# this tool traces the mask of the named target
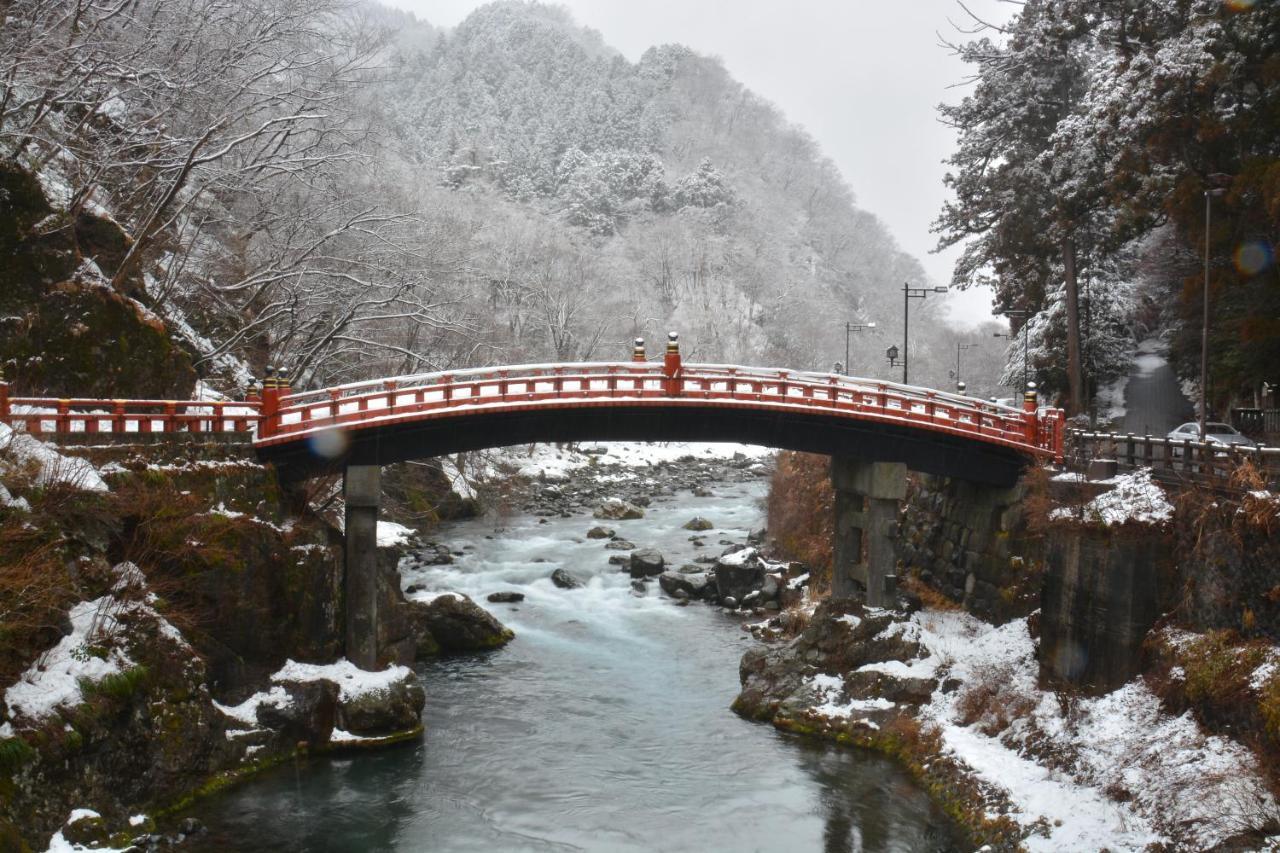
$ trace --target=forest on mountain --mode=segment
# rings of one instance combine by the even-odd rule
[[[845,322],[877,322],[877,332],[852,336],[851,373],[894,378],[883,352],[901,341],[901,286],[925,283],[925,274],[874,215],[857,207],[853,192],[810,136],[732,78],[721,62],[677,45],[657,46],[631,63],[558,7],[507,0],[483,6],[449,32],[377,4],[326,0],[265,0],[248,5],[201,0],[14,0],[4,5],[0,44],[0,158],[37,177],[55,212],[32,226],[42,237],[66,232],[74,242],[88,216],[120,224],[127,247],[108,258],[82,242],[76,279],[112,287],[181,330],[199,374],[233,392],[270,363],[289,369],[297,388],[397,373],[526,361],[623,359],[635,335],[656,341],[679,329],[687,358],[827,370],[845,355]],[[965,336],[945,326],[937,299],[912,306],[913,382],[947,388],[957,341],[982,336],[984,345],[965,359],[972,392],[995,395],[1001,348],[986,329]],[[10,357],[5,369],[18,387],[42,392],[29,358]]]
[[[1029,314],[1032,371],[1080,412],[1096,387],[1128,373],[1133,340],[1155,330],[1166,333],[1177,372],[1198,387],[1206,278],[1209,291],[1209,400],[1221,415],[1232,404],[1256,405],[1264,385],[1280,383],[1280,272],[1274,259],[1280,226],[1280,3],[1246,0],[1026,0],[1008,22],[973,20],[953,48],[972,68],[972,92],[957,104],[941,107],[942,117],[960,132],[947,181],[954,195],[935,224],[943,245],[964,244],[953,282],[961,287],[990,282],[1001,307]],[[1010,373],[1021,371],[1019,353],[1011,350]]]

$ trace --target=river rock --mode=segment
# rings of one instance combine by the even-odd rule
[[[714,493],[707,487],[699,485],[694,487],[692,490],[692,494],[697,497],[709,498],[714,496]]]
[[[763,598],[767,601],[772,601],[777,600],[781,586],[778,576],[766,573],[760,590]]]
[[[326,680],[296,682],[292,681],[280,683],[288,696],[288,702],[274,704],[262,703],[257,706],[256,715],[259,726],[279,732],[282,742],[292,744],[304,741],[313,745],[328,743],[337,718],[339,690],[337,683]]]
[[[453,564],[454,556],[446,546],[438,543],[427,543],[421,547],[416,549],[409,555],[415,563],[427,566]]]
[[[411,626],[421,648],[423,635],[430,638],[444,653],[472,652],[500,647],[514,638],[513,632],[504,626],[492,615],[465,596],[458,594],[444,594],[429,602],[409,601]]]
[[[748,594],[761,588],[765,580],[764,566],[755,549],[749,548],[727,551],[715,563],[715,579],[718,595],[722,600],[729,596],[741,602]]]
[[[663,555],[655,549],[642,549],[630,553],[630,573],[633,578],[639,578],[659,575],[663,573],[665,562]]]
[[[673,597],[678,597],[678,593],[683,593],[686,597],[697,598],[703,598],[710,586],[710,580],[706,573],[693,574],[667,571],[658,576],[658,582],[663,591]]]
[[[339,700],[338,718],[341,728],[350,733],[365,736],[380,736],[406,731],[419,725],[422,710],[425,704],[425,692],[416,675],[410,671],[402,678],[395,680],[387,688],[365,691]]]
[[[614,529],[601,526],[595,526],[588,531],[586,535],[588,539],[608,539],[613,537],[617,534]]]
[[[695,563],[682,564],[677,570],[680,574],[705,574],[707,570],[704,565],[702,565]]]
[[[704,531],[714,529],[715,525],[706,518],[698,517],[694,517],[683,525],[683,529],[694,531]]]
[[[562,589],[576,589],[584,586],[583,582],[562,568],[554,571],[550,576],[554,585]]]
[[[605,548],[608,550],[632,550],[636,547],[634,543],[624,539],[615,539],[605,544]]]
[[[616,554],[610,556],[608,559],[608,564],[618,566],[625,567],[629,566],[630,560],[629,555]]]
[[[632,592],[641,596],[647,595],[647,589],[644,582],[640,580],[633,580],[630,584]]]
[[[639,519],[644,517],[644,510],[632,503],[615,497],[606,499],[593,514],[595,518],[614,520]]]
[[[492,593],[487,596],[487,601],[494,603],[514,603],[523,601],[525,597],[523,593],[508,591],[500,591]]]

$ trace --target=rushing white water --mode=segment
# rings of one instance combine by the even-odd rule
[[[715,497],[684,496],[652,506],[642,520],[609,522],[515,516],[499,529],[480,521],[451,525],[440,538],[463,555],[452,565],[405,571],[405,586],[425,584],[427,595],[446,590],[465,593],[492,611],[518,635],[508,647],[490,654],[446,659],[420,667],[428,693],[425,741],[419,746],[352,758],[314,760],[273,774],[198,810],[212,830],[208,842],[226,850],[531,851],[737,851],[950,850],[956,840],[948,823],[893,764],[869,754],[805,742],[737,717],[727,708],[738,690],[737,660],[752,641],[733,618],[702,604],[678,607],[651,583],[643,597],[632,593],[629,576],[606,562],[613,552],[583,534],[594,524],[605,524],[640,547],[657,547],[674,565],[723,550],[720,540],[740,542],[761,522],[763,483],[719,485]],[[697,549],[681,525],[697,514],[718,525]],[[587,583],[582,589],[559,590],[548,577],[561,566]],[[518,605],[488,604],[484,596],[503,589],[526,594]]]

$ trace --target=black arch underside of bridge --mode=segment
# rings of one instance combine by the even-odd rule
[[[873,461],[905,463],[911,470],[1000,487],[1012,486],[1032,459],[1013,449],[931,430],[810,413],[767,411],[732,407],[620,406],[610,407],[553,408],[467,414],[352,430],[348,450],[340,459],[324,459],[314,454],[305,440],[258,449],[261,460],[275,464],[284,479],[298,480],[341,469],[344,465],[384,465],[466,451],[533,443],[596,441],[679,441],[734,442]]]

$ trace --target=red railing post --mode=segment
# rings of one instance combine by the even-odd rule
[[[176,415],[176,401],[166,401],[164,405],[164,411],[161,433],[178,432],[178,425]]]
[[[638,336],[634,341],[632,357],[632,361],[636,363],[645,363],[647,359],[645,347],[645,340]]]
[[[59,399],[57,406],[57,416],[55,420],[55,432],[60,433],[69,433],[70,429],[69,408],[70,404],[68,399]]]
[[[1028,382],[1023,401],[1024,433],[1026,443],[1032,447],[1038,447],[1038,397],[1035,382]]]
[[[9,384],[5,379],[2,370],[0,370],[0,423],[8,423],[11,412],[9,398]]]
[[[262,387],[261,416],[259,427],[259,438],[267,438],[276,434],[278,430],[278,416],[280,395],[274,368],[267,365]]]
[[[680,396],[682,381],[681,377],[682,361],[679,346],[678,332],[669,332],[663,366],[665,395],[669,397],[676,397]]]

